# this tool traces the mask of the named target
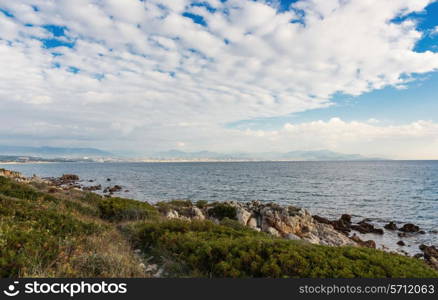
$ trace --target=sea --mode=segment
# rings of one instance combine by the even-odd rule
[[[343,214],[351,214],[355,222],[365,219],[380,228],[390,221],[394,221],[400,226],[406,223],[418,224],[427,234],[418,234],[405,238],[398,237],[397,232],[386,231],[383,236],[372,234],[359,235],[365,239],[374,239],[380,247],[384,246],[394,251],[406,252],[413,255],[420,252],[418,247],[421,243],[438,245],[438,161],[331,161],[329,162],[163,162],[141,163],[92,163],[80,162],[29,164],[11,164],[0,166],[21,172],[26,176],[56,177],[69,173],[77,174],[85,185],[100,184],[104,187],[117,184],[123,187],[122,191],[116,195],[143,201],[156,202],[177,199],[244,202],[253,200],[266,201],[306,208],[312,213],[331,219],[337,219]],[[395,244],[402,239],[407,245],[402,247]]]

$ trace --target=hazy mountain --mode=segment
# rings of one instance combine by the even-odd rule
[[[292,151],[284,153],[276,152],[252,153],[221,153],[205,151],[191,152],[186,152],[178,150],[171,150],[152,154],[150,158],[157,159],[182,159],[191,160],[200,159],[223,160],[285,160],[308,161],[328,161],[351,160],[379,160],[379,158],[371,158],[356,154],[345,154],[327,150],[307,151]]]
[[[10,146],[0,145],[0,155],[25,155],[29,156],[52,157],[82,157],[86,156],[95,157],[101,157],[110,156],[111,153],[98,149],[92,148],[73,148],[51,147],[39,147],[17,146]]]

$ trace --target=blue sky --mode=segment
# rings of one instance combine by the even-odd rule
[[[96,147],[115,152],[130,152],[138,156],[176,148],[183,151],[253,152],[327,149],[340,152],[405,159],[438,159],[438,15],[438,1],[428,0],[350,0],[297,0],[293,1],[261,0],[207,0],[203,1],[181,0],[110,0],[106,1],[80,0],[74,1],[24,0],[0,2],[0,119],[6,126],[0,126],[0,144],[5,144]]]

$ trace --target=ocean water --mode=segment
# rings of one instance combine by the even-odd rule
[[[152,202],[175,199],[222,201],[232,200],[237,201],[261,200],[303,207],[315,214],[330,218],[337,218],[344,213],[352,214],[356,222],[369,217],[372,223],[380,227],[391,220],[401,224],[409,222],[418,225],[428,233],[403,239],[409,246],[401,248],[394,244],[400,239],[395,233],[387,232],[382,236],[367,234],[365,238],[372,239],[391,248],[418,254],[418,243],[438,244],[438,236],[435,232],[438,228],[438,161],[357,161],[353,162],[210,162],[176,163],[63,163],[7,165],[3,167],[19,171],[28,176],[35,174],[42,177],[59,176],[65,173],[73,173],[79,175],[84,181],[92,179],[104,186],[119,184],[130,192],[123,191],[118,195]],[[112,182],[107,182],[105,178],[110,178]]]

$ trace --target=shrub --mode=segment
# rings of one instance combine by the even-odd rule
[[[146,202],[115,197],[116,198],[107,198],[99,200],[98,206],[100,213],[100,217],[107,220],[112,221],[132,220],[136,220],[145,219],[157,216],[158,214],[157,210],[152,206]]]
[[[199,208],[201,209],[205,208],[208,204],[208,201],[206,200],[198,200],[195,205]]]
[[[150,254],[159,253],[167,259],[179,263],[181,273],[169,276],[193,276],[193,274],[204,277],[314,277],[322,278],[381,277],[438,277],[438,273],[418,260],[377,250],[354,247],[330,247],[310,244],[299,241],[292,241],[276,238],[247,229],[236,229],[227,225],[216,225],[207,221],[198,221],[186,222],[179,220],[172,220],[159,223],[149,223],[132,226],[129,230],[134,244]]]
[[[61,250],[61,245],[64,240],[73,239],[76,237],[89,235],[101,231],[103,227],[94,223],[86,223],[75,218],[67,214],[60,213],[54,204],[34,201],[26,201],[0,196],[0,277],[15,277],[32,272],[36,269],[40,270],[47,268],[54,263]]]
[[[236,219],[237,212],[236,208],[228,204],[224,203],[216,203],[213,207],[208,210],[208,215],[217,219],[221,220],[225,218],[234,219]]]

